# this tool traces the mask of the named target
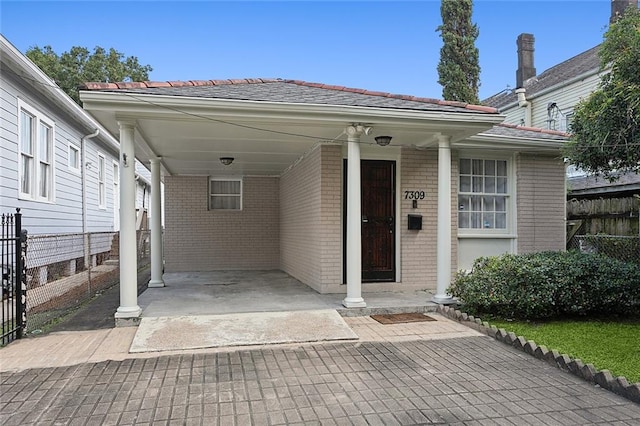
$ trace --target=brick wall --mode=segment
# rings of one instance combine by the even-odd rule
[[[167,272],[224,270],[225,269],[247,270],[274,269],[279,268],[279,200],[278,193],[279,179],[274,177],[245,177],[243,181],[243,211],[208,210],[208,176],[178,176],[165,178],[165,267]]]
[[[566,206],[565,197],[565,169],[562,160],[556,157],[526,154],[521,154],[517,160],[517,211],[518,253],[524,253],[548,250],[565,250],[565,210]]]
[[[437,150],[428,151],[403,148],[401,153],[400,182],[400,215],[401,251],[401,280],[403,284],[412,285],[419,285],[425,288],[436,288],[437,242]],[[418,208],[412,208],[412,200],[404,200],[404,192],[413,190],[426,191],[426,198],[418,201]],[[408,214],[421,214],[423,221],[421,231],[408,230]]]
[[[321,254],[322,226],[321,219],[322,215],[321,204],[321,147],[317,147],[282,175],[279,182],[280,198],[280,269],[319,291],[321,284]]]
[[[342,284],[343,280],[342,269],[342,209],[342,171],[343,163],[341,146],[327,145],[321,147],[321,236],[321,267],[322,291],[325,292],[328,286],[334,286]]]

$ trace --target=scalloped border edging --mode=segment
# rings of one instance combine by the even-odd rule
[[[538,346],[533,340],[527,340],[522,336],[517,336],[512,332],[508,332],[478,318],[445,305],[438,305],[436,312],[450,319],[463,323],[467,326],[548,363],[564,371],[569,372],[587,381],[598,385],[636,403],[640,403],[640,383],[629,384],[626,378],[622,376],[614,377],[609,370],[598,370],[591,364],[585,364],[579,359],[573,359],[566,354],[561,354],[556,350],[549,350],[544,345]]]

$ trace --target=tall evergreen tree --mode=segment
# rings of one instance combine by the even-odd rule
[[[478,90],[480,85],[479,80],[480,69],[479,62],[479,52],[475,44],[479,31],[477,26],[471,22],[473,5],[471,0],[441,0],[441,8],[442,24],[436,30],[441,32],[443,43],[440,53],[440,61],[437,68],[439,76],[438,82],[443,88],[443,96],[445,100],[457,101],[474,104],[479,104]]]

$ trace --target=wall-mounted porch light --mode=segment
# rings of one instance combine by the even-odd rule
[[[234,160],[234,157],[220,157],[220,161],[223,165],[227,166],[231,164]]]
[[[383,146],[389,145],[389,144],[391,141],[392,137],[390,136],[379,136],[375,137],[375,140],[378,145]]]

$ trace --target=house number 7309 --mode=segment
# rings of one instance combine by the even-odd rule
[[[426,193],[425,195],[425,191],[404,191],[404,195],[405,195],[404,199],[413,200],[421,200],[425,199]]]

